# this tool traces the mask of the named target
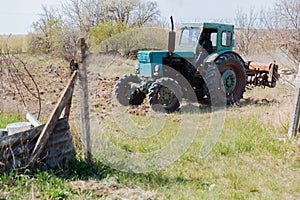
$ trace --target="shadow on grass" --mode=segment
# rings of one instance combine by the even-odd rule
[[[278,103],[280,102],[276,99],[269,99],[271,100],[264,98],[260,98],[250,97],[246,97],[248,98],[243,98],[242,100],[238,102],[238,105],[241,107],[250,105],[265,106],[266,106]]]
[[[239,101],[231,105],[227,105],[216,107],[215,105],[214,107],[209,104],[203,104],[199,103],[198,105],[196,104],[191,104],[189,103],[184,105],[180,108],[180,112],[183,113],[192,113],[196,114],[207,113],[212,113],[215,111],[221,111],[227,108],[234,107],[245,107],[250,105],[261,106],[269,106],[280,102],[276,99],[257,98],[253,97],[246,97],[248,98],[243,98]]]
[[[171,180],[160,172],[151,172],[140,174],[136,174],[127,172],[123,172],[112,168],[106,165],[101,162],[94,159],[92,162],[88,163],[82,160],[79,160],[74,157],[70,162],[59,170],[60,172],[55,175],[60,176],[58,177],[73,180],[95,180],[99,181],[113,177],[115,178],[117,182],[136,182],[145,183],[153,185],[164,185],[169,183]]]
[[[102,162],[95,160],[89,163],[82,160],[78,160],[74,157],[69,163],[69,164],[60,169],[56,176],[63,179],[72,180],[81,180],[85,181],[92,180],[99,181],[108,179],[112,177],[119,183],[126,184],[133,184],[142,186],[148,188],[156,188],[163,187],[170,184],[189,184],[192,182],[196,183],[203,187],[207,187],[209,184],[202,180],[194,180],[184,178],[180,176],[175,176],[170,177],[164,174],[162,170],[160,170],[144,173],[138,173],[140,174],[135,173],[123,172],[112,168],[103,164]]]

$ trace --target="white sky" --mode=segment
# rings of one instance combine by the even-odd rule
[[[168,18],[172,15],[175,21],[176,22],[202,20],[204,21],[216,19],[227,19],[233,21],[237,9],[240,8],[246,12],[251,7],[258,11],[264,8],[272,7],[276,0],[157,0],[163,17]],[[41,5],[57,6],[60,5],[60,0],[1,0],[0,9],[0,34],[24,34],[29,31],[32,23],[37,20],[41,11]]]

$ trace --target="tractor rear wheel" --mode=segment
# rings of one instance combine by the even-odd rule
[[[233,53],[228,53],[220,56],[216,59],[214,63],[209,66],[206,72],[205,79],[209,91],[211,102],[214,105],[219,106],[223,104],[229,105],[234,103],[238,101],[242,98],[245,91],[246,79],[246,73],[243,61],[240,57]]]
[[[182,95],[183,95],[181,86],[179,85],[177,81],[171,78],[162,78],[158,79],[153,83],[149,89],[148,97],[149,101],[149,103],[154,111],[160,111],[173,112],[175,111],[179,108],[181,99],[182,99]]]
[[[145,93],[141,92],[137,87],[134,87],[135,84],[137,84],[141,83],[141,79],[136,75],[131,74],[129,75],[125,75],[119,79],[116,83],[114,91],[115,95],[117,99],[120,104],[125,106],[132,105],[138,105],[142,104],[142,103],[146,97]]]

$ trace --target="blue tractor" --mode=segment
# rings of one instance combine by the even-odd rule
[[[135,74],[125,75],[118,80],[115,86],[115,95],[120,104],[125,105],[140,105],[148,96],[148,102],[154,110],[162,109],[168,112],[174,112],[180,107],[180,103],[184,98],[189,100],[193,93],[199,103],[212,103],[217,106],[224,104],[232,104],[238,101],[242,98],[245,91],[246,84],[265,87],[275,87],[277,81],[279,77],[277,64],[271,64],[266,66],[244,61],[242,57],[232,50],[235,44],[234,35],[234,25],[215,23],[182,23],[177,45],[175,50],[175,35],[173,21],[171,16],[172,29],[169,33],[169,50],[138,51],[138,64],[135,69]]]

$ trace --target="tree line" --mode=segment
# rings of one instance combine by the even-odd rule
[[[26,51],[33,53],[52,53],[67,57],[74,54],[76,40],[80,36],[86,37],[91,51],[96,52],[119,52],[124,55],[128,55],[140,49],[163,49],[167,48],[167,31],[164,24],[168,24],[160,14],[160,10],[156,1],[152,0],[63,0],[59,7],[50,7],[42,6],[42,11],[38,20],[32,24],[32,30],[27,36],[27,46]],[[236,10],[236,16],[234,22],[236,29],[236,51],[243,55],[253,54],[253,52],[266,51],[272,49],[280,49],[288,55],[296,63],[300,61],[300,0],[276,0],[275,4],[256,12],[253,8],[246,12],[240,9]],[[18,44],[23,43],[18,40]]]
[[[156,1],[134,0],[66,0],[62,2],[60,7],[50,7],[42,6],[42,13],[37,21],[32,24],[33,30],[29,37],[29,43],[28,50],[33,53],[40,52],[48,53],[50,52],[54,52],[62,54],[73,54],[74,49],[77,38],[80,36],[86,37],[94,48],[100,48],[101,43],[108,40],[114,36],[121,33],[142,27],[146,25],[152,26],[157,24],[157,19],[159,19],[160,11]],[[119,50],[115,48],[109,50]]]
[[[253,8],[247,13],[239,9],[238,8],[235,19],[235,26],[238,27],[236,36],[237,42],[237,50],[244,55],[250,54],[258,50],[267,51],[273,48],[280,50],[288,56],[297,66],[300,61],[300,0],[277,0],[272,7],[264,9],[259,12],[255,12]]]

